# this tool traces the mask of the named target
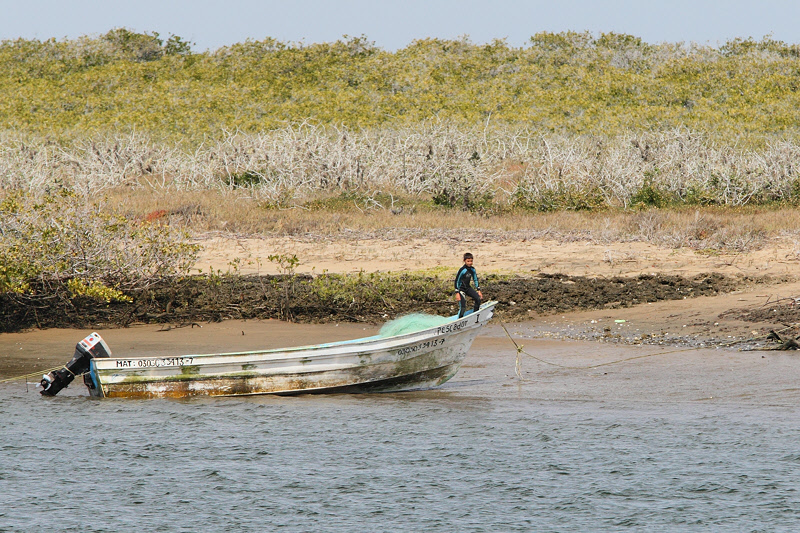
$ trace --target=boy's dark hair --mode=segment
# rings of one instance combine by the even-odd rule
[[[473,259],[473,255],[470,253],[468,252],[464,254],[463,259],[463,260],[472,259]]]

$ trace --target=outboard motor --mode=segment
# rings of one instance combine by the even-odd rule
[[[94,332],[80,341],[77,345],[72,359],[62,368],[44,375],[40,383],[43,389],[40,394],[47,396],[54,396],[73,381],[75,377],[88,371],[90,367],[90,361],[94,358],[107,358],[111,356],[111,352],[107,345],[98,333]]]

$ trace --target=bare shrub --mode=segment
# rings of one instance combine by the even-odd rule
[[[647,242],[653,242],[663,233],[663,218],[659,211],[654,210],[650,210],[645,212],[637,213],[627,221],[627,228],[630,233],[640,240]]]
[[[66,145],[7,132],[0,134],[0,188],[41,192],[62,186],[88,195],[118,187],[190,191],[203,190],[233,191],[278,207],[294,206],[319,195],[352,192],[374,197],[379,191],[431,198],[447,205],[472,208],[482,200],[545,211],[668,205],[713,205],[736,206],[800,200],[800,145],[788,138],[767,138],[762,146],[722,144],[702,134],[683,129],[648,132],[631,132],[612,137],[558,135],[499,125],[465,128],[437,120],[414,127],[357,130],[301,124],[255,134],[234,132],[191,149],[156,142],[143,135],[133,134],[78,140]]]

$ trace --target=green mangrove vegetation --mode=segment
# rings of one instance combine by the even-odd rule
[[[258,133],[306,120],[356,129],[417,125],[432,118],[471,125],[488,121],[520,125],[539,132],[614,136],[629,130],[668,130],[678,127],[731,139],[743,135],[782,134],[799,124],[800,46],[770,39],[737,38],[717,47],[680,43],[651,44],[626,34],[538,33],[523,47],[512,47],[502,40],[477,45],[467,40],[420,39],[395,52],[381,50],[365,37],[346,37],[331,43],[289,43],[268,39],[240,43],[210,51],[194,52],[184,38],[116,29],[103,35],[72,40],[8,40],[0,42],[0,118],[7,129],[61,138],[113,131],[136,131],[195,145],[232,131]]]

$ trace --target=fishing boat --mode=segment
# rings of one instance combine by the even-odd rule
[[[91,396],[111,398],[140,398],[322,393],[343,392],[389,392],[431,388],[441,385],[455,375],[479,331],[491,319],[497,301],[482,304],[479,310],[460,318],[456,316],[414,315],[423,319],[401,318],[385,324],[378,335],[351,340],[304,346],[240,352],[181,355],[169,357],[139,356],[116,357],[98,333],[92,333],[77,344],[74,356],[64,367],[44,375],[41,381],[43,395],[54,396],[81,374]]]

